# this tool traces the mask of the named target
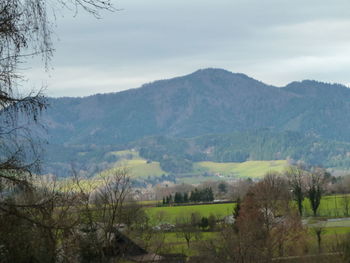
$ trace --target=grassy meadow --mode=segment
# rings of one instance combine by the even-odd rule
[[[232,214],[233,208],[234,210],[235,204],[233,203],[227,203],[225,204],[218,204],[196,205],[179,206],[163,207],[152,207],[146,208],[146,212],[150,219],[151,224],[155,224],[159,222],[175,223],[177,218],[182,217],[190,217],[191,213],[199,213],[203,217],[207,217],[212,214],[218,218],[222,218],[228,215]]]
[[[346,198],[348,198],[349,200],[349,210],[348,212],[350,213],[350,195],[345,198],[344,199],[344,195],[327,195],[329,196],[324,196],[322,197],[320,205],[318,209],[318,216],[325,217],[345,217],[349,216],[350,218],[350,215],[346,213],[345,204]],[[311,207],[310,202],[305,198],[304,203],[303,201],[304,209],[304,215],[307,216],[313,216],[312,210]]]
[[[283,172],[288,165],[287,161],[283,160],[276,160],[274,161],[250,161],[239,163],[230,162],[226,163],[208,162],[198,162],[194,163],[192,171],[184,174],[179,174],[176,176],[178,182],[183,182],[192,184],[196,184],[204,181],[213,180],[211,181],[227,179],[228,180],[236,178],[261,178],[268,172],[272,171]],[[112,152],[119,160],[115,163],[115,167],[125,167],[129,169],[131,177],[138,178],[157,177],[169,174],[161,168],[159,162],[152,161],[150,162],[140,157],[137,151],[129,150],[120,151]],[[102,172],[102,174],[109,174],[114,168]],[[210,176],[203,176],[204,173],[208,173]]]
[[[137,151],[127,150],[123,150],[125,151],[119,151],[111,153],[115,155],[119,158],[119,159],[115,166],[120,167],[125,167],[129,169],[131,178],[132,177],[141,177],[155,176],[157,177],[167,173],[161,169],[159,162],[147,162],[147,160],[140,157]],[[110,170],[108,170],[104,172],[108,172]]]
[[[324,196],[321,202],[320,211],[322,216],[314,218],[308,216],[312,214],[308,200],[304,200],[305,211],[305,215],[308,222],[306,226],[308,227],[308,242],[312,251],[317,251],[317,240],[315,232],[313,228],[321,225],[323,228],[322,232],[323,240],[322,246],[327,250],[336,241],[344,237],[350,233],[350,219],[344,217],[342,220],[332,221],[328,219],[336,217],[334,213],[334,209],[343,209],[335,204],[337,202],[341,203],[344,196],[342,195],[336,195],[334,196]],[[149,207],[145,208],[147,214],[150,218],[150,223],[154,225],[164,222],[175,224],[178,217],[189,217],[193,213],[198,213],[203,217],[207,217],[211,214],[215,215],[218,219],[222,219],[224,216],[232,214],[233,209],[235,206],[234,202],[227,204],[218,204],[196,205],[161,207]],[[198,245],[205,241],[217,238],[220,232],[213,232],[203,231],[199,236],[192,239],[190,247],[187,246],[186,240],[175,232],[167,232],[159,233],[159,239],[162,240],[162,246],[164,252],[175,253],[181,253],[190,256],[196,255],[199,252],[196,249]]]
[[[223,218],[223,217],[231,214],[235,206],[235,203],[226,203],[224,204],[216,204],[194,205],[175,206],[153,207],[149,207],[145,208],[146,212],[150,219],[152,223],[158,222],[160,218],[164,222],[175,223],[177,217],[185,217],[190,216],[191,213],[198,213],[204,217],[208,217],[211,213],[219,218]],[[318,213],[318,216],[323,217],[321,218],[347,217],[345,210],[343,205],[344,195],[329,195],[322,198]],[[306,198],[303,203],[304,207],[304,217],[310,217],[313,215],[309,201]],[[333,222],[327,223],[326,227],[349,226],[350,228],[350,220],[346,221],[342,220],[344,221],[338,222]]]
[[[197,165],[202,168],[203,168],[209,172],[213,173],[217,173],[225,177],[236,177],[245,178],[249,177],[254,178],[260,178],[270,171],[283,172],[288,165],[287,161],[283,160],[276,160],[274,161],[248,161],[240,163],[236,163],[230,162],[226,163],[208,162],[198,162]]]

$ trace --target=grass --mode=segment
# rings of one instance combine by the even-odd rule
[[[177,217],[188,217],[193,213],[197,212],[204,217],[208,217],[211,213],[219,218],[232,214],[233,209],[236,204],[230,203],[226,204],[218,204],[196,205],[181,206],[161,207],[149,207],[145,208],[148,215],[152,223],[163,222],[175,223]],[[331,196],[324,196],[321,200],[319,215],[326,218],[339,217],[345,216],[343,207],[341,203],[344,195],[335,195]],[[350,220],[341,220],[343,221],[327,222],[324,227],[350,227]],[[312,216],[312,211],[309,202],[306,198],[304,201],[304,209],[305,211],[304,216]],[[317,217],[315,223],[317,222]]]
[[[280,172],[284,171],[287,166],[287,161],[283,160],[277,160],[273,161],[249,161],[241,163],[227,163],[205,162],[201,162],[197,163],[198,167],[203,168],[212,173],[217,173],[224,177],[243,177],[260,178],[264,176],[267,172],[274,171]]]
[[[264,176],[267,172],[272,171],[282,172],[286,167],[288,163],[284,160],[276,160],[274,161],[249,161],[241,163],[235,163],[199,162],[194,163],[193,170],[185,174],[178,174],[177,179],[178,183],[182,183],[197,184],[206,181],[214,181],[226,179],[231,179],[239,177],[244,178],[259,178]],[[169,174],[160,167],[160,163],[155,161],[149,162],[141,157],[137,151],[133,150],[124,150],[120,151],[110,153],[118,157],[118,161],[116,162],[115,167],[125,167],[129,169],[131,177],[137,178],[158,177]],[[102,174],[109,174],[114,168],[102,172]],[[213,174],[209,176],[202,176],[205,172]]]
[[[230,203],[228,204],[220,204],[198,205],[181,206],[165,207],[154,207],[146,208],[146,212],[150,219],[151,224],[157,224],[158,222],[162,222],[175,223],[178,217],[189,217],[193,213],[199,213],[203,217],[207,217],[212,214],[219,218],[232,214],[233,209],[235,204]]]
[[[129,169],[131,177],[142,177],[155,176],[157,177],[168,173],[161,169],[159,162],[149,162],[141,157],[139,156],[138,152],[130,150],[125,150],[123,151],[119,151],[111,153],[115,155],[119,158],[119,159],[117,163],[116,162],[116,167],[125,167]]]
[[[175,253],[184,254],[188,256],[193,256],[198,254],[197,246],[202,242],[211,239],[215,239],[219,232],[200,232],[200,235],[191,239],[190,243],[190,247],[188,247],[186,241],[182,236],[175,232],[166,232],[164,233],[159,233],[154,236],[154,239],[159,241],[153,249],[154,251],[158,251],[160,253]]]
[[[346,212],[344,208],[344,196],[350,199],[350,196],[340,195],[328,195],[330,196],[326,196],[322,197],[320,205],[318,209],[318,216],[327,217],[344,217],[349,216],[350,218],[350,214],[346,216]],[[307,216],[311,216],[313,215],[310,203],[306,198],[303,203],[304,209],[304,215]],[[349,213],[350,211],[350,200],[349,202]]]
[[[158,177],[162,175],[167,173],[161,169],[159,162],[153,162],[149,163],[148,164],[146,160],[139,159],[135,159],[137,160],[127,160],[123,161],[119,164],[130,169],[130,173],[131,177],[143,177],[154,176]]]
[[[327,235],[342,235],[350,233],[350,227],[326,227],[325,230],[324,234]]]

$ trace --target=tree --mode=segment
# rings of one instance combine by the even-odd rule
[[[313,233],[316,235],[317,242],[318,246],[318,252],[321,253],[322,251],[322,236],[326,231],[325,226],[325,222],[320,222],[319,221],[318,226],[312,228]]]
[[[75,177],[75,183],[76,187],[79,191],[80,201],[75,208],[81,216],[79,223],[79,227],[80,231],[76,234],[76,239],[79,245],[81,254],[84,262],[106,262],[106,259],[111,256],[115,257],[120,256],[119,248],[116,244],[116,240],[120,225],[126,224],[129,228],[136,224],[141,226],[139,219],[147,221],[140,207],[131,202],[129,198],[131,189],[130,182],[127,169],[123,168],[119,168],[114,170],[111,174],[101,176],[99,180],[102,185],[97,186],[91,181],[85,182],[83,187],[80,179]]]
[[[211,214],[210,214],[208,218],[208,225],[210,230],[213,231],[215,228],[217,219],[216,219],[215,215]]]
[[[214,241],[208,241],[204,242],[201,252],[209,262],[266,262],[279,261],[278,257],[295,256],[302,253],[305,247],[307,232],[303,227],[300,216],[293,209],[290,205],[290,192],[288,188],[288,184],[284,178],[278,174],[274,174],[270,173],[257,183],[251,187],[242,200],[234,227],[227,225],[218,233],[218,239]]]
[[[184,193],[183,197],[183,201],[184,203],[188,203],[189,201],[188,193]]]
[[[240,211],[241,207],[241,199],[239,198],[237,198],[236,205],[234,208],[233,213],[234,219],[236,220],[239,216]]]
[[[218,189],[220,193],[227,193],[227,187],[226,183],[222,182],[218,185]]]
[[[182,194],[183,193],[177,192],[176,191],[174,198],[174,203],[182,203],[184,202],[184,198]]]
[[[34,57],[41,57],[44,63],[44,68],[49,69],[48,65],[53,54],[53,47],[51,39],[53,21],[48,14],[48,10],[60,8],[73,8],[76,12],[81,8],[95,16],[99,15],[99,10],[113,10],[109,0],[59,0],[55,3],[43,0],[1,0],[0,5],[0,222],[7,226],[12,225],[16,232],[4,227],[0,228],[0,241],[2,262],[54,262],[57,258],[57,241],[64,238],[63,237],[76,221],[69,217],[72,204],[67,202],[75,201],[75,195],[58,194],[57,189],[37,185],[37,179],[33,174],[40,169],[40,148],[38,144],[40,140],[34,136],[31,130],[32,126],[39,124],[39,114],[48,107],[41,88],[30,92],[23,92],[22,87],[25,80],[20,67]],[[19,254],[15,248],[24,243],[28,249]]]
[[[48,10],[50,10],[48,1],[40,0],[2,0],[0,3],[0,111],[0,142],[1,146],[0,177],[2,180],[2,184],[28,185],[27,177],[30,176],[33,170],[39,163],[37,156],[37,148],[32,139],[29,128],[24,125],[26,123],[37,122],[39,114],[47,107],[46,101],[41,89],[27,93],[21,91],[21,86],[24,80],[19,67],[30,59],[37,56],[41,56],[44,62],[45,68],[48,69],[48,64],[53,54],[53,47],[51,39],[53,21],[49,17]],[[110,0],[57,0],[56,2],[63,8],[74,8],[76,12],[81,8],[95,16],[99,16],[99,10],[113,10]],[[57,9],[56,5],[51,7]]]
[[[317,214],[317,211],[320,204],[323,192],[324,180],[324,170],[320,169],[321,168],[316,168],[313,172],[308,174],[307,179],[307,198],[309,199],[314,216],[318,215]]]
[[[342,200],[343,209],[344,213],[345,216],[349,216],[350,204],[350,196],[348,194],[344,194],[346,195],[343,195],[341,200]]]
[[[303,228],[301,222],[300,217],[294,215],[292,208],[290,206],[290,194],[285,179],[278,174],[270,173],[265,176],[264,179],[253,186],[243,200],[235,226],[242,251],[251,251],[249,257],[257,257],[253,260],[262,260],[270,261],[278,251],[279,256],[284,255],[284,251],[292,249],[290,245],[303,236]]]
[[[303,210],[304,192],[304,185],[306,173],[299,167],[290,167],[286,173],[292,192],[294,199],[297,203],[298,209],[300,216],[302,216]]]
[[[203,229],[201,230],[205,230],[209,225],[209,221],[207,217],[203,217],[201,218],[200,227]]]
[[[189,249],[191,240],[195,239],[199,239],[201,235],[201,232],[199,228],[200,220],[201,219],[199,214],[197,213],[192,213],[190,217],[180,217],[176,219],[176,227],[177,231],[176,234],[179,238],[183,238],[187,241],[186,242]]]

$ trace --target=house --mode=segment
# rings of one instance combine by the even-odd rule
[[[99,227],[95,231],[98,240],[103,240],[106,242],[101,242],[103,247],[103,253],[106,257],[110,258],[110,262],[117,262],[122,258],[126,259],[133,262],[145,262],[176,263],[182,263],[186,262],[186,256],[179,254],[172,254],[160,255],[155,253],[149,252],[143,248],[126,235],[119,230],[118,227],[113,227],[107,234],[100,225],[96,227]],[[107,240],[105,240],[105,236],[109,236]]]

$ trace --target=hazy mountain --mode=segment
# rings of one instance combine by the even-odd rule
[[[221,69],[206,69],[197,71],[189,75],[168,80],[157,81],[138,88],[117,93],[99,94],[83,98],[66,98],[50,99],[51,106],[44,118],[52,135],[52,142],[65,142],[73,144],[87,144],[91,143],[116,144],[128,142],[150,135],[165,135],[181,137],[195,136],[212,133],[228,133],[234,131],[243,131],[262,128],[269,128],[276,131],[290,130],[317,134],[325,138],[350,141],[350,90],[344,86],[323,83],[312,81],[294,82],[282,88],[270,86],[241,74],[232,73]]]
[[[297,132],[304,136],[311,136],[315,139],[350,142],[350,88],[337,84],[330,84],[307,80],[300,82],[293,82],[284,87],[276,87],[262,83],[243,74],[233,73],[220,69],[204,69],[185,76],[146,84],[139,88],[116,93],[100,94],[82,98],[63,98],[49,99],[50,107],[43,117],[44,123],[48,126],[49,142],[53,148],[62,146],[69,147],[97,147],[103,156],[103,151],[125,146],[132,142],[150,136],[164,136],[178,138],[186,138],[211,134],[227,134],[235,132],[242,134],[246,132],[267,129],[274,133],[289,131]],[[48,155],[49,160],[55,157]]]

